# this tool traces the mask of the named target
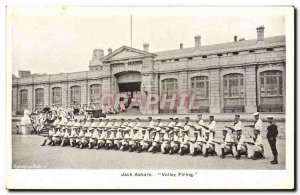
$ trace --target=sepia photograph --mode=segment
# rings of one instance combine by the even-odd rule
[[[178,6],[136,7],[100,6],[88,7],[56,6],[52,7],[8,6],[6,10],[7,90],[7,117],[8,159],[7,163],[8,177],[7,189],[123,189],[132,188],[123,184],[137,179],[144,183],[134,188],[161,189],[237,189],[283,189],[294,189],[294,51],[294,8],[290,6],[265,7],[211,6],[182,7]],[[228,181],[244,173],[254,174],[253,179],[244,178],[236,185],[229,185],[226,178],[214,187],[205,177],[217,173],[221,176],[228,175]],[[97,184],[98,179],[89,183],[71,182],[78,177],[89,178],[94,174],[109,184]],[[61,173],[58,180],[45,184],[33,182],[43,175],[49,175],[48,182],[57,172]],[[281,183],[271,185],[265,180],[260,184],[257,173]],[[19,179],[28,177],[25,183],[19,184]],[[184,180],[180,185],[175,185],[168,179],[173,179],[175,183]],[[68,178],[69,183],[64,187],[61,182]],[[196,185],[203,179],[208,185]],[[168,183],[163,187],[159,182]]]

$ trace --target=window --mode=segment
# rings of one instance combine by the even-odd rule
[[[62,88],[60,87],[55,87],[53,88],[52,89],[52,104],[60,106],[62,105]]]
[[[249,50],[249,53],[254,53],[256,51],[254,50]]]
[[[217,56],[221,57],[223,55],[221,54],[217,54]]]
[[[173,96],[174,95],[176,96],[178,92],[178,88],[177,79],[171,78],[166,79],[162,80],[162,94],[164,98],[166,95],[166,99],[171,99]],[[176,113],[177,111],[176,107],[177,103],[177,99],[175,97],[175,105],[172,109],[171,106],[170,108],[171,104],[163,105],[165,106],[160,108],[160,113]]]
[[[179,59],[174,59],[174,61],[179,61]]]
[[[261,73],[260,74],[260,89],[261,97],[280,96],[284,95],[283,94],[283,84],[282,71],[266,71]]]
[[[172,94],[177,94],[178,85],[177,84],[177,79],[169,78],[167,79],[162,80],[162,92],[163,94],[167,94],[167,97],[171,97],[174,95]]]
[[[266,51],[273,51],[273,48],[267,48]]]
[[[35,92],[35,105],[38,106],[43,106],[44,104],[44,89],[40,88],[38,89],[36,89]]]
[[[101,89],[101,85],[99,84],[94,84],[90,86],[90,103],[92,108],[98,108],[100,105],[101,93],[102,93]]]
[[[233,52],[233,55],[238,55],[240,53],[238,52]]]
[[[244,97],[244,86],[243,75],[241,74],[237,74],[233,73],[235,74],[229,74],[224,76],[224,98],[240,98]]]
[[[208,99],[209,97],[209,84],[208,77],[204,76],[196,76],[198,77],[193,77],[191,80],[191,87],[192,93],[196,95],[196,99]]]
[[[70,96],[71,100],[70,103],[71,105],[75,105],[80,106],[81,102],[81,90],[80,86],[72,86],[70,89]]]
[[[24,89],[20,91],[20,103],[21,107],[27,107],[28,105],[28,90]]]
[[[224,91],[224,112],[244,112],[244,81],[243,74],[234,73],[230,74],[224,75],[223,79]]]
[[[209,112],[209,82],[208,77],[204,76],[199,76],[191,78],[191,91],[194,96],[195,94],[195,98],[193,103],[193,107],[190,111],[193,113],[205,112]]]
[[[194,58],[192,57],[188,57],[188,60],[192,60]]]
[[[202,58],[207,58],[207,56],[205,55],[203,55]]]

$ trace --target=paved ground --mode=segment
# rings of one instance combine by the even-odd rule
[[[86,149],[81,150],[76,148],[55,146],[55,147],[48,146],[42,147],[40,146],[43,141],[43,137],[32,135],[12,135],[12,149],[13,147],[12,159],[14,168],[45,168],[54,169],[67,168],[90,169],[266,169],[285,169],[285,139],[278,139],[279,161],[279,165],[270,165],[269,161],[272,160],[269,146],[266,140],[264,140],[265,152],[266,159],[262,159],[255,161],[242,157],[241,161],[229,156],[224,160],[216,156],[205,158],[202,156],[193,157],[189,155],[185,156],[173,155],[164,155],[160,153],[154,154],[146,152],[145,153],[127,152],[108,150],[98,150],[94,149],[90,150]],[[219,152],[219,148],[217,145],[217,152]]]

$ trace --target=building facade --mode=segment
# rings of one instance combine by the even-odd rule
[[[141,112],[145,114],[207,112],[213,113],[232,112],[251,113],[256,111],[265,112],[285,112],[285,88],[285,71],[286,53],[285,36],[264,37],[264,27],[257,27],[257,38],[252,40],[237,39],[236,35],[232,42],[201,46],[201,36],[194,36],[195,46],[190,48],[184,48],[181,43],[179,49],[159,52],[149,52],[149,44],[145,43],[142,50],[123,46],[116,50],[108,49],[108,54],[104,55],[103,49],[94,49],[88,71],[47,75],[35,75],[13,78],[12,93],[12,108],[13,114],[21,112],[25,109],[31,110],[48,105],[71,106],[88,106],[96,108],[101,107],[101,99],[106,94],[126,94],[130,97],[138,96],[142,99],[152,94],[156,94],[167,99],[173,98],[178,105],[181,96],[187,96],[183,101],[187,103],[193,94],[193,108],[186,106],[182,108],[163,106],[161,100],[147,108],[140,107]]]

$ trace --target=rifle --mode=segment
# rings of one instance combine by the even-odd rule
[[[256,144],[252,142],[244,142],[245,144],[254,145]]]
[[[229,126],[225,126],[225,128],[227,128],[233,131],[235,131],[235,129],[234,128]]]
[[[256,126],[252,125],[245,125],[245,127],[249,127],[254,128]]]
[[[212,141],[215,143],[219,145],[221,145],[222,142]]]
[[[124,138],[125,141],[129,141],[133,139],[131,138]]]
[[[237,145],[239,144],[236,142],[227,142],[228,144]]]
[[[208,127],[204,125],[199,125],[201,126],[208,130],[209,128]]]

